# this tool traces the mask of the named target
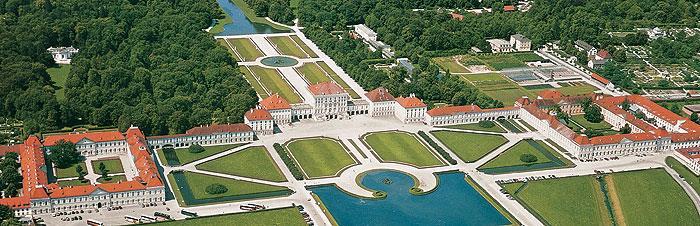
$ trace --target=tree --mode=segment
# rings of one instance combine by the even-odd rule
[[[104,162],[100,162],[100,164],[98,166],[98,170],[99,170],[103,177],[107,177],[106,176],[108,172],[107,168],[106,170],[106,164],[105,166]]]
[[[520,160],[525,163],[532,163],[537,162],[538,158],[534,155],[527,153],[520,155]]]
[[[628,134],[632,132],[632,130],[629,124],[626,124],[621,128],[620,133],[624,134]]]
[[[1,205],[0,206],[0,222],[4,222],[6,220],[13,219],[14,217],[14,212],[9,206]]]
[[[601,112],[602,111],[600,107],[596,105],[591,104],[584,108],[584,116],[589,122],[596,123],[602,122],[604,118]]]
[[[700,123],[700,118],[699,118],[697,113],[695,112],[693,112],[690,116],[690,120],[697,123]]]
[[[57,144],[49,148],[51,153],[49,154],[49,158],[56,167],[61,168],[66,168],[71,166],[81,160],[81,156],[78,152],[74,144],[70,142],[64,140],[60,140]]]
[[[85,177],[84,179],[85,174],[84,170],[81,165],[77,165],[75,169],[75,170],[78,175],[78,180],[83,181],[84,181]]]
[[[626,98],[621,104],[621,108],[626,111],[629,111],[630,107],[631,106],[629,101]]]
[[[21,188],[21,185],[19,185],[15,183],[10,183],[4,191],[5,195],[5,196],[10,197],[14,197],[18,195],[18,191],[17,190]]]
[[[190,153],[200,153],[206,151],[206,149],[200,145],[198,144],[192,144],[188,149]]]

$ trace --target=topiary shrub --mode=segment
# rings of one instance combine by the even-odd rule
[[[192,153],[200,153],[205,151],[205,148],[198,144],[194,144],[189,147],[189,152]]]
[[[424,193],[424,192],[421,188],[415,187],[413,187],[409,189],[409,193],[413,194],[414,195],[423,195]]]
[[[374,193],[373,191],[373,196],[376,198],[381,198],[379,199],[385,198],[387,197],[387,193],[383,191],[375,191]]]
[[[228,188],[222,184],[214,183],[215,184],[211,184],[206,187],[205,190],[208,194],[222,194],[227,192],[228,190]]]
[[[537,161],[539,159],[534,155],[525,153],[527,154],[521,154],[520,159],[521,161],[527,163],[533,163]]]
[[[479,127],[486,128],[492,128],[496,126],[494,122],[492,121],[481,121],[478,123]]]

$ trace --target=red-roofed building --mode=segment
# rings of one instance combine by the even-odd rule
[[[562,93],[556,90],[545,90],[538,92],[538,96],[543,99],[559,99],[563,97]]]
[[[84,156],[106,155],[109,154],[124,153],[127,151],[127,147],[124,135],[117,131],[109,131],[107,132],[98,132],[76,133],[71,133],[63,135],[52,135],[44,137],[43,146],[47,146],[50,151],[50,147],[55,145],[61,140],[75,144],[78,151]]]
[[[257,135],[269,135],[273,134],[274,123],[272,115],[266,110],[262,109],[251,109],[244,114],[244,123],[250,126]]]
[[[390,93],[387,89],[382,87],[379,87],[375,89],[366,93],[365,92],[365,96],[369,101],[369,115],[375,117],[390,116],[394,115],[396,102],[394,96],[390,94]]]
[[[610,55],[608,51],[606,50],[599,50],[596,55],[595,58],[597,60],[605,60],[610,58]]]
[[[680,149],[678,150],[674,153],[676,158],[678,159],[690,169],[696,176],[700,176],[700,147],[694,147],[692,148],[688,148]]]
[[[453,20],[462,21],[464,18],[464,16],[460,14],[455,12],[451,12],[450,15]]]
[[[290,124],[292,121],[292,110],[291,106],[286,99],[285,99],[278,94],[274,94],[262,100],[259,104],[260,108],[267,110],[273,118],[275,124],[282,125]]]
[[[3,156],[8,153],[15,153],[19,154],[20,150],[20,145],[11,145],[9,146],[0,146],[0,156]]]
[[[348,116],[348,102],[351,98],[344,89],[334,82],[328,81],[330,82],[324,82],[308,86],[308,90],[313,94],[312,105],[314,109],[313,114],[314,117],[319,120],[324,120],[344,118]]]
[[[517,10],[515,6],[513,5],[507,5],[503,7],[503,11],[506,12],[513,12]]]
[[[183,148],[188,147],[192,144],[199,144],[204,146],[213,145],[219,145],[239,143],[250,142],[254,140],[255,133],[251,127],[243,123],[239,123],[235,124],[220,124],[195,127],[191,129],[187,130],[185,134],[179,134],[147,137],[149,147],[152,149],[159,149],[167,146],[175,148]]]
[[[24,197],[16,197],[6,198],[0,199],[0,205],[2,205],[10,207],[14,212],[15,217],[19,217],[27,215],[31,214],[30,213],[30,209],[31,205],[30,200],[27,196],[22,196]]]
[[[519,108],[515,107],[510,107],[495,109],[482,109],[478,106],[474,105],[469,105],[465,106],[452,106],[440,107],[429,110],[426,116],[426,124],[433,126],[452,125],[456,124],[477,123],[481,121],[517,118],[519,113]]]
[[[395,116],[400,120],[405,123],[411,123],[422,122],[424,121],[427,109],[427,105],[423,103],[423,101],[418,98],[413,94],[408,97],[400,97],[395,99],[397,103],[395,110]]]

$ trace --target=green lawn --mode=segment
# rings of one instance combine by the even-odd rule
[[[57,67],[48,68],[46,71],[55,85],[58,89],[55,93],[56,97],[60,100],[65,98],[65,93],[64,89],[66,81],[67,81],[68,75],[71,69],[71,65],[66,65],[62,64]]]
[[[444,128],[460,129],[465,130],[483,131],[490,132],[505,133],[506,131],[501,127],[497,124],[493,125],[495,126],[490,128],[481,127],[478,123],[474,123],[472,124],[464,124],[445,126]]]
[[[208,217],[201,217],[184,220],[160,222],[148,225],[167,226],[179,226],[202,225],[235,225],[258,226],[273,226],[277,225],[294,226],[305,226],[307,225],[304,219],[300,213],[296,208],[282,208],[262,211],[241,213],[224,215],[219,215]]]
[[[97,182],[102,183],[116,183],[122,181],[127,181],[127,180],[126,176],[122,175],[115,175],[117,176],[113,176],[107,177],[110,179],[108,180],[107,180],[101,177],[97,179]]]
[[[620,203],[625,221],[628,225],[700,225],[700,216],[694,206],[688,195],[684,191],[664,169],[652,169],[650,170],[636,171],[612,174],[612,178],[619,197]]]
[[[433,154],[414,134],[400,131],[388,131],[384,132],[371,133],[364,136],[364,140],[383,161],[400,162],[414,165],[420,167],[441,166],[445,164]]]
[[[317,58],[318,56],[315,52],[311,50],[311,48],[304,43],[299,37],[295,35],[291,35],[290,38],[300,46],[311,58]]]
[[[522,61],[518,59],[511,54],[484,54],[482,55],[477,55],[476,58],[492,68],[497,71],[510,68],[526,67],[527,65]]]
[[[667,157],[665,161],[667,165],[676,171],[686,182],[690,184],[697,193],[700,194],[700,177],[696,175],[684,165],[674,158],[672,157]]]
[[[243,66],[239,67],[240,70],[246,79],[251,85],[259,96],[264,99],[265,98],[269,97],[269,95],[265,90],[262,85],[257,81],[252,73],[247,67]]]
[[[290,141],[286,146],[290,153],[300,166],[308,178],[327,177],[335,176],[343,169],[356,163],[355,161],[342,144],[335,140],[327,138],[306,138]]]
[[[180,162],[183,165],[220,153],[243,145],[245,144],[230,144],[232,145],[204,146],[205,151],[200,153],[193,153],[189,152],[188,148],[184,148],[174,149]],[[159,150],[158,155],[162,162],[162,164],[167,165],[167,162],[163,154],[163,150]]]
[[[89,185],[91,181],[87,180],[81,181],[77,179],[72,179],[74,180],[58,181],[57,182],[60,187],[74,186],[85,185]]]
[[[230,43],[233,48],[241,55],[242,59],[236,59],[242,61],[255,61],[257,58],[265,56],[260,50],[259,51],[251,39],[247,38],[237,38],[235,39],[227,39],[227,42]]]
[[[249,68],[253,74],[259,78],[261,83],[266,87],[269,92],[274,93],[279,93],[283,97],[290,103],[299,103],[302,101],[298,94],[294,90],[291,86],[276,69],[265,68],[258,66],[251,66],[247,68]]]
[[[348,92],[350,96],[354,99],[360,99],[360,96],[338,75],[324,62],[322,61],[318,61],[320,62],[316,62],[329,76],[347,92]]]
[[[97,174],[101,174],[99,170],[99,165],[100,163],[104,163],[107,170],[109,174],[124,173],[124,170],[120,159],[108,159],[106,160],[93,160],[92,163],[93,171]]]
[[[482,74],[477,74],[461,75],[462,79],[473,86],[477,88],[492,98],[500,101],[504,103],[504,105],[509,106],[514,104],[516,100],[524,96],[527,96],[533,99],[537,96],[536,95],[508,79],[499,73],[486,73]]]
[[[510,106],[514,104],[517,100],[524,96],[529,96],[527,97],[533,98],[533,94],[525,91],[524,89],[520,88],[515,88],[513,89],[492,90],[490,91],[483,91],[484,93],[494,99],[501,101],[506,106]]]
[[[196,166],[197,169],[202,170],[226,174],[259,179],[264,180],[280,182],[287,181],[267,151],[265,147],[261,146],[256,146],[244,149],[220,158],[203,163]]]
[[[307,80],[309,84],[315,84],[323,82],[326,82],[331,80],[329,76],[328,77],[322,68],[315,63],[306,63],[299,67],[298,66],[297,71]]]
[[[571,119],[585,128],[591,130],[606,130],[612,128],[612,126],[606,122],[602,121],[598,123],[594,123],[590,122],[586,119],[585,119],[584,115],[573,115],[575,116],[571,116]]]
[[[461,159],[466,162],[472,162],[476,161],[505,143],[507,143],[507,139],[499,135],[482,134],[448,131],[431,131],[430,133],[446,146]]]
[[[521,52],[517,53],[511,53],[510,56],[511,54],[514,58],[523,62],[534,62],[543,60],[545,59],[533,52]]]
[[[281,55],[285,55],[294,56],[298,58],[310,58],[289,36],[275,36],[266,38],[277,48]]]
[[[88,169],[85,162],[81,162],[78,164],[75,164],[67,168],[63,169],[56,167],[55,166],[56,172],[55,174],[56,178],[68,178],[77,177],[79,176],[75,170],[78,165],[80,165],[83,169],[83,171],[87,173]]]
[[[610,222],[606,208],[603,202],[603,195],[600,191],[600,185],[593,176],[582,176],[578,177],[572,177],[532,181],[528,182],[522,190],[514,196],[531,211],[546,221],[546,225],[607,225],[603,222]],[[515,185],[509,189],[517,189]]]
[[[532,93],[537,93],[541,91],[548,90],[556,90],[566,96],[572,96],[583,95],[593,93],[593,92],[599,90],[595,87],[587,84],[580,84],[576,85],[570,86],[565,86],[558,88],[531,89]]]
[[[190,187],[193,195],[195,199],[199,199],[218,198],[222,197],[258,193],[285,190],[288,188],[245,181],[231,179],[186,171],[184,173],[186,180]],[[207,186],[214,183],[221,184],[228,188],[227,192],[220,194],[210,194],[205,191]]]
[[[444,70],[453,73],[470,73],[470,71],[466,68],[459,64],[456,60],[451,57],[439,57],[437,58],[433,58],[433,61]]]
[[[548,158],[533,146],[525,140],[522,140],[506,150],[504,152],[482,166],[479,168],[492,168],[508,166],[525,165],[529,165],[519,159],[522,154],[531,154],[537,157],[537,161],[529,164],[546,163],[552,161]],[[544,144],[540,144],[551,152],[554,151]]]

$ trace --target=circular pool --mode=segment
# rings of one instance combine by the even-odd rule
[[[271,67],[290,67],[298,64],[298,60],[295,59],[290,57],[284,56],[270,56],[272,57],[268,57],[264,58],[260,61],[263,65]]]

